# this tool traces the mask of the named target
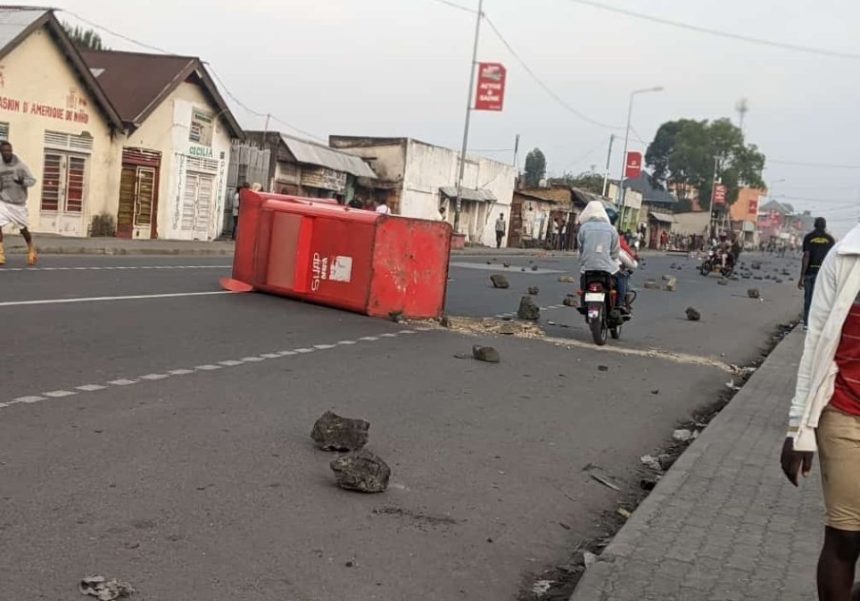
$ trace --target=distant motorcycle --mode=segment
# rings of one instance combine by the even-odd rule
[[[625,300],[628,311],[625,313],[616,306],[617,292],[613,284],[613,278],[611,274],[601,271],[589,271],[584,274],[584,290],[580,291],[582,302],[578,310],[584,315],[591,331],[594,342],[599,346],[605,345],[610,335],[614,339],[620,338],[622,325],[631,319],[630,309],[636,297],[635,291],[629,291]]]
[[[709,250],[707,256],[702,263],[699,269],[701,275],[708,276],[712,273],[719,273],[724,277],[729,277],[733,274],[734,268],[734,259],[730,252],[726,257],[725,265],[724,267],[720,256],[715,250]]]

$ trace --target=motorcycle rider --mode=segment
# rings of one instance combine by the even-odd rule
[[[726,233],[724,232],[719,235],[720,241],[716,248],[720,261],[721,267],[724,268],[727,266],[727,262],[732,253],[731,243],[728,241]]]
[[[630,246],[624,237],[620,237],[619,270],[615,275],[617,293],[616,306],[625,312],[629,312],[629,308],[626,301],[627,292],[629,288],[629,280],[633,272],[638,266],[638,262],[639,258],[637,254]],[[618,212],[610,208],[607,212],[611,225],[615,226],[619,216]]]
[[[616,276],[620,271],[619,266],[621,247],[618,233],[611,223],[608,213],[601,201],[590,201],[578,218],[579,230],[577,237],[580,254],[581,288],[586,289],[585,273],[591,271],[600,271]],[[622,283],[618,280],[617,287],[618,299],[624,299],[626,295],[626,281]],[[623,284],[625,290],[620,290]]]

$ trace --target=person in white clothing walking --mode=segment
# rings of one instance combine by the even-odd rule
[[[789,415],[789,431],[782,450],[781,467],[788,480],[797,487],[799,475],[807,476],[811,472],[814,453],[818,450],[826,512],[826,523],[824,545],[820,555],[817,575],[819,599],[823,601],[860,601],[860,589],[853,590],[856,566],[860,555],[860,224],[826,254],[818,273],[807,322],[808,326],[803,355],[799,366],[795,393]]]

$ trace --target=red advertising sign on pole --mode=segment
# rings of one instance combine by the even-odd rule
[[[726,203],[727,189],[725,185],[719,184],[714,187],[713,198],[713,202],[714,206],[724,206]]]
[[[640,176],[642,169],[642,154],[639,152],[628,152],[627,155],[625,173],[625,178],[630,179],[634,179]]]
[[[501,111],[503,108],[506,77],[506,70],[503,65],[496,63],[479,63],[478,68],[478,78],[477,95],[475,105],[475,110],[490,111]]]
[[[750,199],[748,206],[748,215],[753,216],[758,216],[759,199]]]

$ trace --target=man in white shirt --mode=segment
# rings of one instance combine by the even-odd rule
[[[387,204],[387,201],[384,199],[375,201],[376,207],[375,211],[380,214],[388,215],[391,214],[391,211]]]

